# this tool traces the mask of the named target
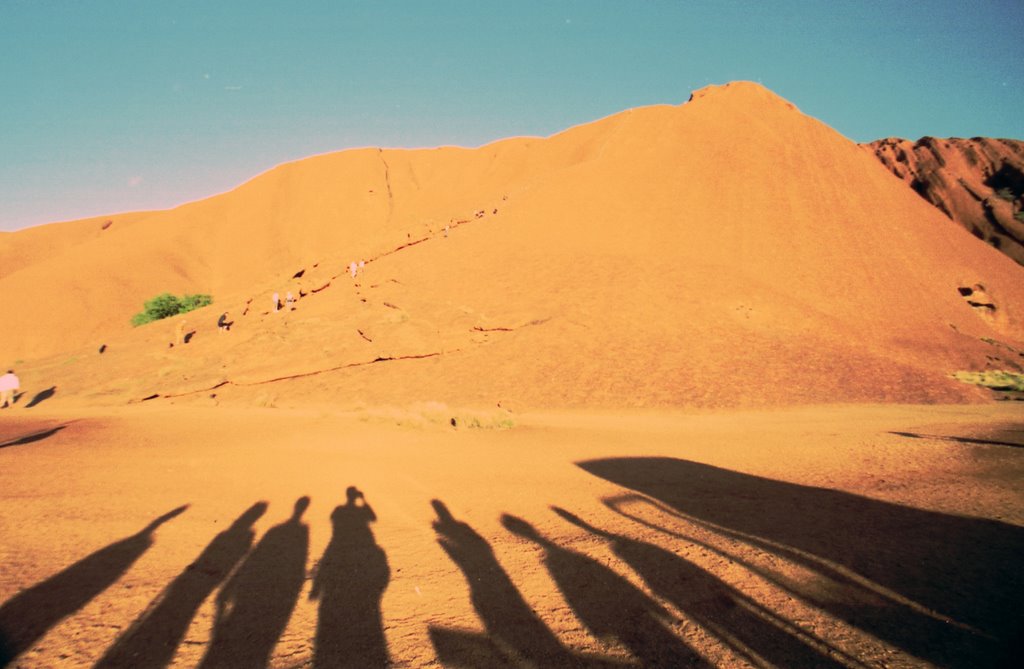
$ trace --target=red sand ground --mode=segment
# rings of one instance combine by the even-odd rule
[[[352,150],[283,165],[226,194],[170,210],[64,223],[0,236],[0,308],[6,314],[0,349],[21,376],[24,394],[15,408],[0,412],[0,626],[17,666],[261,666],[470,666],[985,666],[1014,651],[1021,625],[1021,407],[949,378],[955,370],[1020,369],[1024,347],[1024,270],[935,211],[866,152],[762,87],[743,82],[698,91],[687,105],[634,109],[545,139],[515,138],[476,149]],[[214,306],[135,329],[126,324],[145,299],[164,291],[214,294]],[[293,311],[271,312],[270,295],[305,292]],[[235,323],[229,334],[216,331],[217,316],[226,309]],[[368,262],[355,281],[343,269],[358,258]],[[287,522],[303,495],[312,500],[299,519]],[[183,320],[191,340],[170,346]]]
[[[863,406],[701,414],[559,412],[520,417],[510,430],[453,430],[447,425],[396,426],[380,416],[285,410],[153,408],[9,418],[0,423],[4,488],[0,626],[24,652],[15,666],[110,666],[191,666],[227,655],[227,666],[244,666],[249,653],[269,653],[273,667],[332,666],[339,653],[353,666],[376,666],[384,653],[394,666],[701,666],[992,666],[1019,641],[1021,579],[1018,561],[1024,546],[1020,413],[1013,405],[962,407]],[[341,511],[333,548],[331,515],[356,485],[374,514]],[[281,529],[301,495],[312,498],[299,530],[282,543]],[[219,536],[248,508],[263,500],[270,505],[252,527]],[[138,533],[156,518],[185,504],[188,509],[140,539]],[[533,526],[547,544],[513,533],[522,520]],[[440,526],[433,499],[452,514]],[[325,599],[309,599],[320,575]],[[1015,434],[994,428],[1018,420]]]

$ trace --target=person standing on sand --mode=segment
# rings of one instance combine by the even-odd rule
[[[273,303],[273,311],[277,313],[280,309],[280,302],[279,293],[274,292],[272,297]]]
[[[14,400],[14,393],[20,389],[20,379],[15,375],[14,371],[9,369],[6,374],[0,376],[0,408],[6,408],[9,404],[13,408]]]
[[[295,299],[292,292],[288,291],[286,294],[286,301],[285,299],[287,310],[293,310],[294,308]]]
[[[358,269],[356,262],[352,261],[349,266],[349,271],[352,278],[356,278]]]

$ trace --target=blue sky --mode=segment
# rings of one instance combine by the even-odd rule
[[[0,230],[130,210],[165,208],[227,190],[279,163],[317,153],[361,146],[414,147],[448,144],[474,146],[512,135],[546,135],[632,107],[685,101],[695,88],[741,79],[759,81],[855,142],[889,136],[993,136],[1024,139],[1024,1],[781,0],[777,1],[445,0],[306,0],[287,2],[220,0],[0,0]]]

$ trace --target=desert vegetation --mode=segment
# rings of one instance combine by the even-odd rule
[[[204,294],[184,294],[180,298],[170,293],[163,293],[144,302],[143,311],[134,315],[131,321],[133,326],[139,326],[151,322],[191,311],[212,304],[212,296]]]
[[[953,376],[958,380],[992,389],[992,390],[1024,392],[1024,374],[1001,370],[987,370],[979,372],[970,372],[964,371],[956,372]]]

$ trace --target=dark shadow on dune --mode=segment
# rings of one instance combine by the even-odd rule
[[[497,560],[490,544],[467,524],[456,520],[442,502],[433,499],[432,504],[439,519],[432,524],[438,535],[438,542],[464,574],[470,590],[471,601],[486,631],[485,637],[432,627],[430,633],[439,658],[445,665],[464,666],[469,662],[474,666],[528,666],[551,667],[581,666],[581,661],[575,661],[557,638],[532,610]]]
[[[56,386],[51,386],[50,388],[40,391],[25,406],[26,409],[31,408],[52,397],[56,394]]]
[[[165,667],[170,663],[196,612],[202,603],[227,576],[252,545],[254,534],[252,526],[267,510],[266,502],[258,502],[248,509],[225,530],[217,535],[191,565],[173,580],[129,628],[122,633],[97,664],[97,668]]]
[[[1024,448],[1024,443],[968,437],[922,434],[918,433],[894,431],[889,434],[910,438],[934,440],[956,442],[954,443],[985,445],[1004,446],[1020,448]]]
[[[158,517],[136,534],[109,545],[73,564],[57,574],[34,586],[21,592],[0,606],[0,667],[7,666],[21,653],[28,649],[50,629],[65,618],[73,614],[119,579],[153,543],[152,533],[161,525],[179,515],[188,508],[184,505]]]
[[[578,463],[585,471],[661,501],[684,519],[768,553],[779,555],[818,574],[818,581],[793,581],[775,573],[760,572],[803,600],[924,660],[944,666],[997,666],[1019,655],[1024,583],[1019,560],[1024,553],[1024,529],[999,522],[919,510],[835,490],[811,487],[748,475],[703,464],[670,458],[617,458]]]
[[[502,524],[513,533],[535,543],[544,550],[544,562],[566,600],[581,622],[598,638],[614,640],[626,647],[645,667],[710,667],[709,663],[669,630],[670,615],[659,604],[614,571],[589,557],[564,548],[547,539],[525,520],[509,515],[502,515]]]
[[[0,448],[5,448],[11,446],[23,445],[43,440],[51,436],[64,429],[67,425],[60,425],[53,428],[29,434],[6,442],[0,443]]]
[[[268,667],[271,654],[291,616],[304,583],[309,542],[309,528],[301,519],[310,502],[309,497],[302,497],[296,503],[290,520],[269,529],[217,595],[217,610],[210,645],[206,654],[199,666],[203,668],[224,667]]]
[[[333,531],[331,540],[316,568],[310,598],[320,600],[315,640],[313,666],[319,668],[351,667],[359,669],[388,666],[389,660],[382,622],[381,599],[390,579],[390,570],[385,553],[377,544],[370,525],[376,521],[376,516],[360,491],[352,485],[346,490],[347,502],[334,509],[331,516]]]
[[[661,547],[598,529],[570,512],[553,506],[556,513],[573,524],[597,536],[608,540],[614,553],[640,575],[654,593],[672,604],[756,667],[759,663],[758,657],[773,667],[843,667],[847,665],[831,658],[800,639],[805,633],[697,565]],[[815,640],[820,646],[829,647],[820,639]],[[839,653],[838,649],[828,647],[831,653]]]

